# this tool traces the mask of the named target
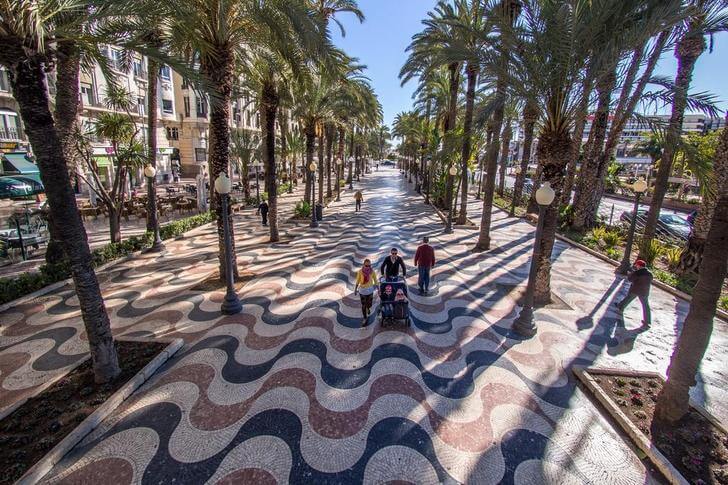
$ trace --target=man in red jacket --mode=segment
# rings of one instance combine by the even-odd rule
[[[419,291],[421,295],[425,295],[429,292],[430,272],[435,263],[435,258],[434,249],[429,244],[429,238],[425,236],[423,239],[423,243],[417,249],[414,258],[414,264],[418,269],[418,281]]]

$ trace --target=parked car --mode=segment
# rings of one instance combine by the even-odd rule
[[[660,235],[686,240],[689,236],[691,231],[691,224],[684,218],[674,214],[661,213],[658,218],[656,233]],[[644,229],[647,216],[647,210],[640,210],[638,213],[636,226],[638,230]],[[619,219],[626,224],[630,224],[633,216],[633,212],[624,212]]]

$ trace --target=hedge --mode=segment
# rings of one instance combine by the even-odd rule
[[[24,273],[14,278],[0,278],[0,304],[6,303],[39,290],[46,286],[72,277],[69,261],[63,261],[56,264],[41,266],[39,272],[31,273]],[[92,251],[92,267],[98,267],[151,246],[153,241],[153,234],[148,232],[140,236],[132,236],[118,243],[111,243]],[[190,230],[211,222],[215,219],[213,212],[208,212],[168,223],[160,227],[160,236],[164,241],[181,235]]]

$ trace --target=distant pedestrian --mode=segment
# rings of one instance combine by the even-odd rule
[[[363,195],[361,191],[357,190],[354,196],[355,200],[355,211],[358,212],[361,210],[361,206],[363,199]]]
[[[622,313],[628,304],[632,302],[635,298],[639,298],[642,306],[643,314],[642,326],[649,328],[651,324],[651,311],[648,300],[653,276],[647,267],[645,261],[641,260],[636,260],[628,275],[628,279],[631,283],[628,293],[624,299],[616,305]]]
[[[257,212],[261,215],[262,219],[262,225],[267,227],[268,223],[267,224],[268,217],[269,207],[266,201],[264,200],[259,204]]]
[[[429,245],[429,239],[426,235],[422,240],[422,244],[417,249],[414,258],[414,264],[418,269],[418,284],[420,295],[426,295],[429,290],[431,268],[435,265],[435,255],[433,247]]]
[[[395,280],[398,279],[400,267],[402,271],[402,277],[406,279],[406,267],[402,258],[398,254],[397,248],[392,248],[389,256],[385,259],[380,268],[381,275],[388,280]]]
[[[362,267],[357,273],[354,293],[360,295],[363,316],[362,327],[366,326],[370,315],[373,302],[373,297],[378,284],[377,276],[371,265],[371,261],[369,259],[365,259]]]

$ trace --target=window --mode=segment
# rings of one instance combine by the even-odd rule
[[[96,104],[95,95],[94,90],[92,85],[88,83],[81,83],[80,89],[81,95],[81,99],[83,104],[91,105],[92,106]]]
[[[181,89],[189,89],[190,85],[190,83],[186,78],[182,78]]]
[[[160,68],[160,78],[164,81],[171,81],[171,69],[167,66],[165,65]]]
[[[255,126],[257,129],[260,125],[260,114],[258,113],[256,113],[255,122]]]
[[[205,148],[195,148],[195,160],[198,162],[203,162],[207,161],[207,157],[206,150]]]
[[[167,135],[167,139],[172,140],[179,140],[179,132],[178,128],[173,128],[167,127],[166,129]]]
[[[190,100],[189,96],[185,96],[183,99],[184,105],[184,116],[186,117],[190,117]]]
[[[9,92],[10,90],[9,80],[7,71],[4,69],[0,69],[0,91]]]
[[[110,63],[110,67],[119,71],[122,71],[123,57],[122,51],[114,49],[110,49],[106,52],[108,52],[108,56]]]
[[[162,110],[164,114],[172,114],[174,113],[172,100],[164,99],[162,99]]]
[[[203,118],[207,118],[207,103],[205,98],[201,96],[199,96],[196,100],[196,111],[197,117]]]
[[[146,112],[146,102],[145,97],[137,97],[137,111],[140,116],[145,116]]]
[[[4,113],[0,115],[0,138],[14,140],[20,139],[20,133],[17,115],[10,113]]]
[[[146,79],[147,77],[147,73],[144,67],[143,63],[141,59],[135,59],[133,63],[133,68],[134,76],[139,78]]]

